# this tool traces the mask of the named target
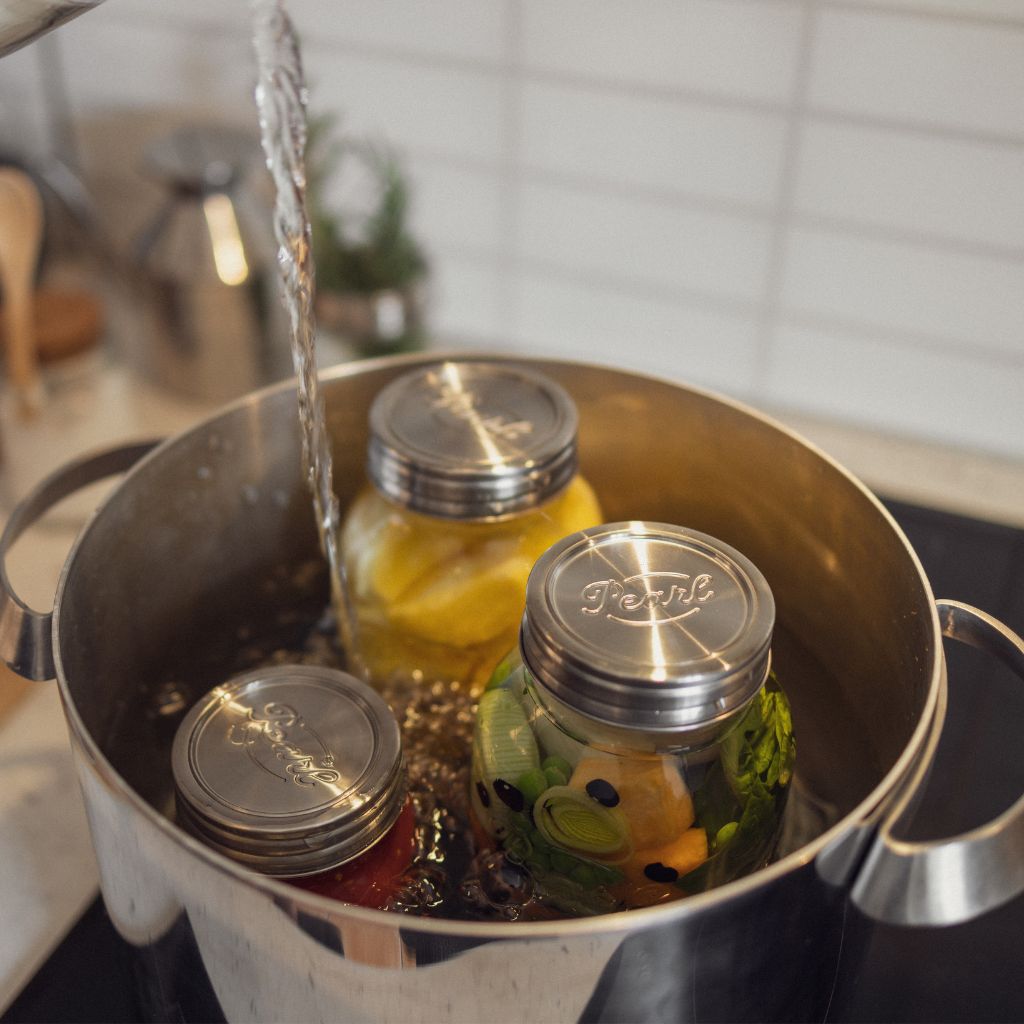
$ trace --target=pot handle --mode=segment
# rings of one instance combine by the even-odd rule
[[[892,834],[906,816],[918,787],[910,786],[881,825],[851,890],[851,901],[868,916],[883,923],[918,926],[941,926],[965,922],[1001,905],[1024,892],[1024,795],[994,820],[962,834],[942,840],[924,842],[899,840]],[[943,635],[970,644],[1001,659],[1024,681],[1024,641],[1001,623],[980,610],[958,602],[944,600],[936,602]]]
[[[6,571],[7,552],[22,533],[41,518],[52,506],[79,489],[112,475],[126,471],[161,442],[151,440],[122,446],[78,459],[60,468],[45,479],[15,507],[0,537],[0,657],[15,672],[27,679],[44,680],[55,678],[51,630],[53,612],[41,613],[30,608],[13,590]]]

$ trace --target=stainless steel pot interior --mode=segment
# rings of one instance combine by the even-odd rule
[[[404,948],[419,941],[418,965],[450,958],[467,944],[508,940],[527,957],[532,936],[575,936],[572,955],[613,935],[632,937],[605,967],[598,989],[606,1007],[627,996],[626,1019],[657,1019],[697,1000],[672,965],[698,947],[704,966],[700,1000],[731,1016],[818,1013],[834,972],[842,896],[815,879],[811,862],[825,839],[815,840],[761,874],[705,896],[648,911],[548,926],[422,921],[338,907],[245,874],[161,820],[171,795],[170,744],[184,708],[253,657],[305,632],[327,603],[327,587],[302,474],[294,389],[287,383],[251,396],[157,450],[130,473],[86,529],[66,565],[54,609],[54,654],[74,738],[91,769],[83,774],[108,898],[130,892],[119,927],[130,928],[142,887],[113,877],[148,860],[161,878],[164,863],[179,861],[194,893],[175,896],[195,920],[212,921],[210,905],[231,898],[222,915],[255,964],[253,925],[235,903],[261,892],[299,923],[312,919],[393,932]],[[710,534],[741,550],[766,574],[778,607],[775,664],[792,700],[798,743],[798,787],[843,821],[828,834],[834,838],[880,803],[921,754],[944,688],[937,618],[928,584],[910,547],[880,504],[843,470],[798,438],[747,409],[700,392],[619,371],[564,362],[524,361],[565,385],[579,406],[581,468],[597,489],[609,521],[635,518],[678,523]],[[344,505],[362,484],[368,407],[382,385],[423,357],[342,367],[324,374],[323,389],[334,450],[336,488]],[[149,838],[129,855],[113,832],[135,830],[141,809]],[[745,914],[772,922],[775,944],[735,924]],[[551,948],[537,947],[539,977],[550,973]],[[658,978],[653,986],[623,976],[633,966]],[[467,976],[458,982],[473,999],[483,999]],[[282,986],[266,982],[266,999],[272,1003]],[[420,1001],[414,988],[397,1020]],[[351,979],[338,981],[338,992],[351,992]],[[264,953],[276,963],[278,943]],[[264,984],[250,971],[247,986]],[[806,991],[805,1009],[793,1002]]]
[[[930,589],[907,543],[881,506],[847,474],[805,443],[750,411],[696,391],[608,369],[541,361],[536,367],[566,385],[579,407],[581,467],[600,495],[608,521],[637,518],[676,523],[709,533],[744,551],[765,574],[777,601],[781,632],[775,662],[792,695],[799,742],[799,776],[815,795],[846,814],[880,782],[907,746],[936,683],[936,639]],[[166,796],[169,766],[148,757],[144,763],[110,746],[126,714],[139,713],[138,692],[174,680],[189,703],[235,664],[238,649],[306,623],[327,600],[301,466],[294,389],[286,385],[257,394],[170,443],[137,469],[112,497],[70,558],[57,603],[57,654],[64,685],[86,728],[111,763],[139,792],[159,807]],[[343,506],[363,483],[367,407],[381,386],[410,364],[404,360],[327,373],[323,388],[334,446],[335,482]],[[807,655],[825,672],[786,669]]]

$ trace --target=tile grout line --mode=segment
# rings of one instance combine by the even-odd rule
[[[705,112],[725,112],[784,119],[787,115],[790,102],[755,98],[721,92],[711,92],[683,85],[664,84],[629,78],[601,78],[585,72],[569,72],[521,63],[518,69],[520,80],[544,87],[574,90],[595,97],[616,96],[638,101],[681,105]],[[879,114],[807,104],[804,111],[808,119],[839,125],[866,128],[920,137],[1010,148],[1024,148],[1024,135],[903,116]],[[507,69],[505,64],[444,57],[431,58],[411,53],[377,52],[361,45],[314,43],[311,48],[319,47],[369,60],[383,60],[447,71],[502,77]]]
[[[517,275],[624,296],[642,301],[662,303],[684,309],[754,320],[766,310],[763,301],[706,289],[671,285],[649,279],[629,278],[597,270],[575,268],[567,264],[540,258],[518,258],[515,263]],[[853,335],[858,341],[885,341],[906,349],[916,349],[984,362],[1012,369],[1024,367],[1024,354],[998,348],[979,340],[931,333],[911,328],[862,320],[839,313],[796,307],[785,311],[778,310],[777,324]],[[456,260],[490,263],[496,271],[503,272],[506,265],[502,252],[476,247],[449,245],[438,247],[436,251]],[[507,345],[515,340],[515,336],[502,332]]]
[[[969,13],[965,11],[955,11],[927,10],[905,5],[896,0],[885,3],[872,3],[868,4],[854,0],[829,0],[828,9],[857,15],[889,17],[902,17],[935,22],[950,22],[1000,30],[1024,30],[1024,18],[1019,17]]]
[[[828,0],[828,9],[873,16],[905,17],[928,21],[967,23],[984,27],[1024,29],[1024,15],[976,13],[965,10],[924,9],[900,0],[884,0],[880,2],[866,2],[862,0]],[[175,14],[162,10],[136,8],[129,13],[126,20],[162,27],[178,27],[181,23]],[[205,12],[196,18],[194,24],[205,31],[229,34],[237,32],[236,22],[222,17],[206,17]],[[770,0],[778,7],[796,7],[803,0]],[[732,0],[732,2],[754,7],[766,5],[767,0]],[[356,43],[338,36],[329,41]]]
[[[793,219],[798,169],[817,26],[818,0],[803,0],[799,43],[793,87],[788,114],[782,162],[779,172],[779,185],[768,249],[764,293],[757,329],[757,337],[750,379],[747,386],[751,392],[768,393],[767,383],[772,363],[772,352],[779,324],[782,290],[784,282],[786,252]]]
[[[792,327],[852,334],[861,341],[890,343],[899,348],[949,356],[971,362],[982,361],[992,366],[1001,366],[1009,370],[1024,369],[1024,352],[1017,352],[961,338],[931,334],[898,326],[873,323],[834,313],[822,313],[804,308],[795,307],[779,315],[779,322]]]
[[[771,116],[786,117],[789,102],[706,90],[691,86],[666,84],[627,78],[603,78],[584,72],[567,72],[556,68],[527,65],[519,53],[515,60],[515,72],[521,82],[576,89],[586,92],[625,95],[656,101],[683,103],[705,110],[717,108]],[[337,38],[312,37],[303,41],[304,49],[326,51],[371,60],[396,62],[441,71],[455,71],[506,79],[509,71],[510,38],[516,34],[510,23],[507,27],[504,55],[498,60],[454,54],[421,52],[411,49]],[[872,127],[882,130],[991,145],[1019,147],[1024,145],[1024,136],[919,120],[838,110],[807,105],[804,112],[807,117],[833,123]],[[985,19],[971,16],[831,2],[818,13],[835,10],[861,13],[865,17],[906,16],[928,21],[968,24],[980,23],[994,29],[1024,31],[1024,20]],[[176,23],[172,26],[164,20],[134,13],[130,21],[140,23],[159,21],[161,26],[182,34],[192,31],[187,25]],[[220,30],[222,34],[235,34],[231,27],[224,25]],[[516,6],[517,15],[509,21],[521,20]],[[792,0],[794,5],[805,0]]]
[[[683,212],[760,223],[771,222],[775,215],[775,205],[760,205],[698,193],[596,178],[570,172],[555,171],[518,161],[517,184],[522,188],[531,185],[628,201],[668,206]],[[863,239],[898,245],[910,245],[979,259],[1009,262],[1024,262],[1024,246],[954,236],[908,227],[889,225],[848,215],[828,214],[793,208],[791,226],[849,238]],[[450,155],[443,152],[414,145],[405,148],[405,152],[420,162],[425,162],[503,181],[507,171],[503,164]]]
[[[978,146],[1020,149],[1024,146],[1024,135],[1020,135],[920,120],[906,117],[878,115],[836,109],[825,106],[808,105],[805,110],[808,120],[846,127],[860,128],[919,138],[964,143]]]
[[[943,252],[977,259],[1016,263],[1024,262],[1024,247],[969,239],[853,218],[849,216],[793,211],[792,226],[845,239],[867,240],[892,245],[908,245],[923,248],[931,252]]]

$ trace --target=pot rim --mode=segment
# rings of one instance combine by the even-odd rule
[[[607,364],[525,354],[441,350],[341,363],[319,372],[324,382],[387,366],[465,359],[522,363],[528,366],[571,365],[613,372],[628,377],[679,388],[721,403],[762,422],[817,455],[865,497],[899,539],[928,600],[929,632],[934,639],[929,686],[920,718],[898,758],[872,790],[849,812],[815,839],[764,868],[709,891],[661,905],[584,918],[537,922],[495,922],[399,915],[401,929],[451,937],[507,940],[625,932],[646,926],[667,925],[718,904],[741,898],[813,862],[823,850],[869,820],[870,816],[896,792],[924,755],[946,684],[939,619],[934,595],[918,556],[898,524],[881,502],[857,477],[812,442],[773,417],[741,401],[704,388]],[[64,593],[77,555],[106,506],[132,478],[174,446],[209,430],[212,424],[245,408],[255,409],[272,396],[296,388],[294,376],[248,394],[221,407],[191,427],[163,441],[135,465],[97,507],[77,537],[63,565],[56,590],[51,637],[58,686],[72,738],[103,785],[115,797],[125,800],[165,837],[216,870],[251,889],[333,916],[341,915],[369,923],[396,925],[396,913],[343,904],[244,868],[184,832],[140,796],[114,768],[82,721],[65,675],[59,639]]]

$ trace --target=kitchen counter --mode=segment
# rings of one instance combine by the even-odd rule
[[[981,453],[958,450],[934,443],[895,437],[838,423],[777,410],[769,410],[780,420],[809,440],[857,476],[877,493],[911,504],[941,509],[962,515],[1024,528],[1024,463]]]
[[[4,906],[4,922],[0,932],[0,1012],[8,1005],[95,895],[97,875],[55,685],[48,683],[20,685],[6,677],[1,680],[6,697],[0,700],[0,906]],[[0,437],[4,455],[0,468],[0,515],[5,520],[14,504],[41,478],[76,455],[125,440],[174,435],[212,411],[207,403],[176,397],[139,380],[106,354],[98,351],[48,374],[49,399],[42,415],[24,423],[13,415],[8,395],[0,406]],[[814,442],[879,492],[910,503],[932,506],[1016,526],[1024,526],[1024,464],[878,435],[828,422],[798,417],[774,410],[774,415]],[[109,485],[98,485],[63,502],[13,548],[7,570],[20,594],[35,608],[49,608],[61,566],[74,537]]]
[[[0,702],[0,904],[4,909],[0,940],[0,1010],[7,1006],[48,955],[53,946],[94,897],[99,880],[74,771],[57,688],[53,683],[23,683],[3,666],[0,681],[7,699]],[[28,422],[14,416],[9,394],[0,410],[0,514],[5,522],[12,507],[43,477],[77,455],[133,438],[158,437],[178,432],[201,418],[209,410],[201,403],[178,399],[139,381],[97,351],[47,375],[48,401],[40,416]],[[30,606],[43,610],[51,607],[59,572],[75,537],[109,485],[99,484],[64,501],[22,537],[9,554],[7,569],[13,585]]]

